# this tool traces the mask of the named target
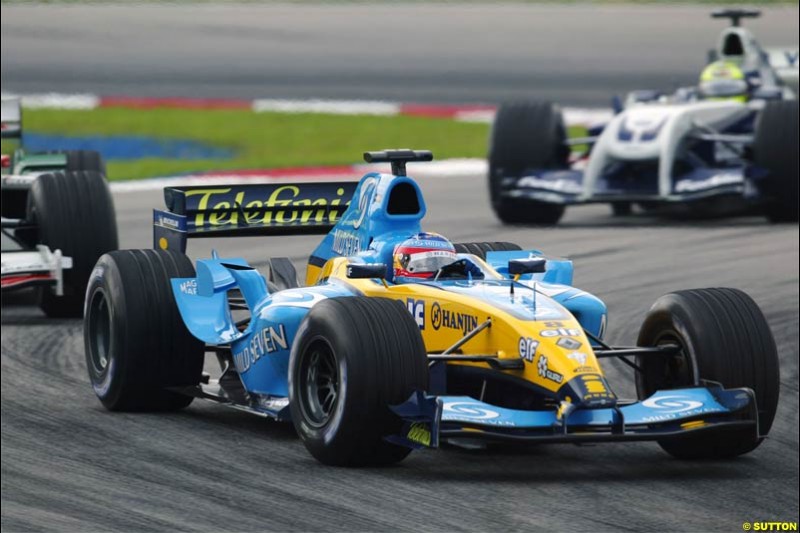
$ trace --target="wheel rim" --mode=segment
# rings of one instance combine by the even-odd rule
[[[103,374],[108,368],[111,357],[110,345],[111,343],[111,312],[109,304],[104,291],[99,288],[93,295],[87,311],[90,352],[90,358],[93,366],[96,373]]]
[[[310,424],[315,427],[325,426],[331,418],[339,399],[340,383],[340,378],[337,359],[331,346],[324,339],[315,339],[307,348],[301,361],[300,370],[301,383],[300,388],[300,406],[305,419]]]
[[[693,371],[689,353],[685,343],[677,332],[671,331],[660,334],[655,342],[655,346],[677,345],[681,348],[675,353],[657,359],[662,365],[659,373],[660,379],[659,386],[655,389],[672,389],[693,385]]]

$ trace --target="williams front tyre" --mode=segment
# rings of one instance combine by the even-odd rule
[[[767,103],[758,119],[753,147],[754,166],[767,172],[760,187],[767,199],[765,214],[771,222],[798,222],[798,168],[798,101],[776,101]]]
[[[566,143],[566,132],[561,110],[550,102],[519,102],[501,105],[495,117],[490,138],[489,157],[489,189],[492,208],[502,222],[511,224],[516,223],[550,225],[558,223],[566,208],[562,205],[526,199],[510,198],[504,193],[509,181],[513,182],[529,170],[568,169],[569,148]]]

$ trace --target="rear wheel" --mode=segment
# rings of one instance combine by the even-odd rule
[[[514,251],[523,250],[520,246],[514,243],[506,242],[476,242],[474,243],[455,243],[454,246],[457,253],[467,253],[475,255],[481,259],[486,260],[486,253],[490,251]]]
[[[491,135],[489,157],[489,189],[493,209],[500,220],[506,223],[552,224],[559,222],[566,208],[562,205],[532,200],[509,198],[503,195],[504,181],[509,178],[519,178],[528,169],[568,169],[569,148],[565,145],[566,133],[561,112],[556,106],[548,102],[521,102],[502,105],[496,114]]]
[[[766,435],[770,428],[776,412],[779,392],[779,363],[776,346],[768,324],[757,304],[745,293],[736,289],[717,288],[680,291],[660,297],[647,314],[639,334],[638,346],[655,346],[663,344],[677,344],[683,348],[677,355],[666,357],[642,356],[636,361],[642,370],[637,376],[637,389],[640,400],[646,398],[659,390],[691,386],[696,378],[721,383],[725,388],[747,387],[754,390],[758,409],[760,435]],[[728,458],[744,454],[756,448],[763,440],[753,429],[739,430],[731,433],[689,436],[659,442],[663,449],[675,457],[688,459],[709,458]]]
[[[106,166],[101,154],[96,151],[90,150],[56,150],[52,151],[42,152],[48,154],[63,154],[66,158],[66,165],[64,169],[67,172],[79,172],[84,171],[95,172],[106,175]]]
[[[756,166],[767,171],[762,189],[767,199],[765,214],[771,222],[785,222],[798,221],[798,146],[798,101],[769,101],[762,111],[757,122],[753,151],[754,162]]]
[[[315,305],[302,322],[291,351],[289,378],[289,394],[292,419],[299,436],[310,453],[323,464],[343,466],[384,465],[400,461],[410,453],[410,449],[385,442],[384,437],[398,433],[401,428],[401,420],[389,410],[389,406],[405,402],[414,391],[427,389],[428,372],[426,352],[418,326],[401,302],[383,298],[346,297],[325,300]]]
[[[106,175],[106,167],[101,155],[97,151],[81,150],[69,151],[64,152],[67,158],[67,171],[88,171],[95,172]]]
[[[200,383],[204,357],[204,345],[186,329],[174,299],[170,279],[195,277],[193,265],[185,255],[163,250],[120,250],[103,255],[93,271],[86,295],[86,316],[84,320],[84,337],[87,369],[95,393],[106,408],[116,411],[176,410],[188,406],[194,398],[167,389],[167,387],[190,387]]]
[[[90,273],[101,255],[118,247],[117,229],[113,201],[104,176],[95,172],[69,172],[39,175],[30,189],[26,219],[35,223],[38,229],[38,241],[54,251],[60,249],[63,255],[72,259],[72,268],[64,270],[64,294],[60,297],[49,287],[41,291],[40,306],[49,317],[82,317],[85,291]]]

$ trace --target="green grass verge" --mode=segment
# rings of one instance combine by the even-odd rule
[[[87,111],[38,109],[24,111],[24,126],[26,131],[69,136],[140,136],[164,140],[185,139],[201,142],[210,146],[231,149],[235,155],[228,159],[191,160],[150,158],[107,161],[108,177],[112,180],[158,177],[193,172],[337,165],[346,165],[363,162],[361,156],[364,151],[400,147],[432,150],[437,160],[452,158],[481,158],[486,156],[489,131],[489,124],[461,122],[447,119],[404,116],[387,117],[360,115],[294,114],[269,112],[255,113],[248,110],[188,110],[161,108],[146,110],[107,108]],[[585,135],[583,128],[570,128],[570,136]],[[3,142],[3,153],[9,153],[9,147]]]
[[[88,111],[66,110],[25,110],[23,127],[30,132],[70,135],[131,135],[165,139],[190,139],[213,146],[232,149],[236,155],[230,159],[196,160],[143,159],[127,161],[108,161],[109,179],[131,179],[210,170],[269,168],[317,165],[343,165],[361,162],[363,151],[397,147],[432,149],[437,159],[460,157],[485,157],[489,128],[487,124],[457,122],[452,120],[403,116],[393,117],[313,114],[255,113],[248,110],[191,110],[169,109],[136,110],[116,108],[107,108]]]

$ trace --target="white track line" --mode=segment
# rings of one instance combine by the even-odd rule
[[[352,114],[365,115],[391,116],[400,114],[401,105],[397,103],[381,101],[337,100],[324,100],[320,99],[304,100],[257,99],[252,102],[252,110],[256,112],[310,113],[339,114],[348,115]]]
[[[350,115],[351,114],[385,116],[395,116],[403,113],[403,104],[389,101],[306,99],[256,99],[251,101],[251,109],[255,112],[310,113]],[[92,94],[73,94],[51,93],[17,95],[2,91],[2,98],[17,97],[22,99],[23,107],[34,109],[53,109],[90,110],[102,106],[102,98]],[[565,107],[563,110],[566,124],[571,125],[591,125],[608,120],[613,115],[609,109],[578,108]],[[453,116],[455,120],[471,122],[492,122],[494,115],[494,110],[465,110],[455,112]]]
[[[247,183],[287,183],[323,181],[350,181],[359,179],[368,172],[389,172],[388,165],[354,165],[349,172],[333,172],[323,176],[313,170],[305,175],[301,169],[289,175],[284,174],[278,177],[269,174],[259,175],[249,174],[245,176],[224,172],[209,174],[124,181],[115,181],[110,183],[111,190],[116,193],[121,193],[159,190],[165,187],[190,186],[204,186],[229,185]],[[426,163],[415,163],[410,171],[415,178],[460,178],[485,175],[487,171],[487,162],[482,159],[451,159]]]
[[[23,107],[31,109],[46,109],[87,110],[91,110],[97,108],[100,104],[100,97],[90,94],[72,94],[50,93],[24,95],[20,96],[3,92],[1,98],[21,98]]]

